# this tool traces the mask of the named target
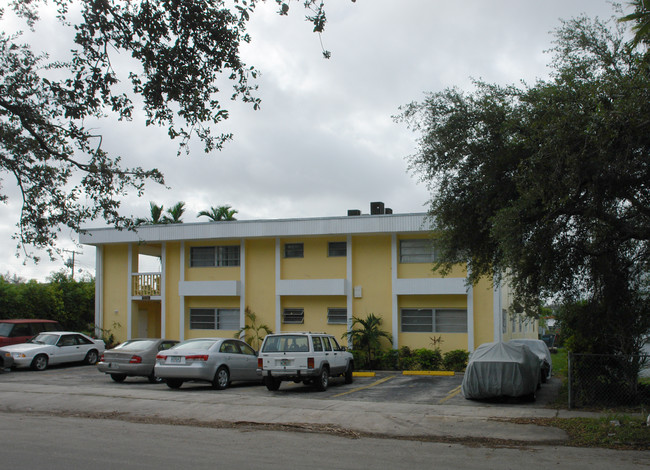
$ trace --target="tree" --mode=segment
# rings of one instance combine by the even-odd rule
[[[18,247],[26,251],[28,246],[46,249],[53,257],[60,225],[78,232],[84,223],[102,216],[108,223],[123,228],[132,227],[133,221],[119,213],[121,196],[133,192],[141,196],[147,182],[165,183],[159,170],[123,166],[120,155],[111,155],[103,147],[102,137],[93,131],[93,122],[108,117],[130,121],[136,106],[142,106],[147,125],[166,126],[170,139],[180,139],[179,150],[186,149],[190,136],[201,138],[207,152],[219,148],[233,137],[229,134],[212,135],[212,127],[228,118],[228,110],[222,106],[223,97],[242,100],[258,110],[261,101],[255,96],[257,71],[242,61],[239,54],[241,44],[251,41],[245,27],[260,0],[234,0],[230,7],[222,0],[205,0],[201,2],[163,0],[157,1],[55,0],[62,33],[71,35],[71,59],[50,61],[47,55],[21,42],[21,33],[9,34],[7,28],[0,29],[0,172],[14,179],[22,195],[22,208],[16,236]],[[40,9],[47,4],[46,0],[11,0],[8,5],[30,30],[37,29]],[[308,12],[307,17],[319,35],[323,30],[326,22],[323,1],[308,0],[303,3]],[[289,12],[289,1],[276,0],[281,16]],[[0,22],[7,21],[5,8],[0,8]],[[118,56],[133,59],[129,62],[113,60]],[[0,201],[7,201],[7,194],[0,193]]]
[[[181,201],[176,203],[173,207],[167,210],[167,215],[163,217],[164,223],[173,224],[182,223],[181,218],[185,210],[185,203]]]
[[[382,319],[371,312],[364,318],[353,317],[352,329],[345,333],[342,337],[347,339],[353,343],[355,349],[358,348],[366,351],[368,364],[371,368],[373,365],[373,356],[377,351],[381,349],[381,342],[382,338],[392,342],[392,336],[387,332],[381,329]]]
[[[232,209],[230,205],[221,205],[223,206],[212,207],[208,210],[203,210],[198,213],[197,218],[203,216],[210,218],[213,222],[220,221],[233,221],[237,219],[233,216],[239,211]]]
[[[150,218],[139,218],[135,219],[134,223],[136,226],[143,225],[154,225],[166,223],[164,215],[164,209],[163,205],[159,206],[154,202],[150,202]]]
[[[635,34],[632,43],[633,47],[641,43],[650,44],[650,0],[633,0],[628,3],[634,7],[635,12],[627,15],[620,18],[619,21],[624,22],[632,22],[636,23],[632,26],[632,30]]]
[[[500,280],[506,272],[520,307],[535,315],[542,299],[554,299],[567,305],[583,302],[579,322],[589,322],[602,333],[589,352],[638,353],[640,336],[649,329],[650,217],[650,78],[638,52],[625,43],[621,27],[610,29],[606,23],[584,17],[563,22],[556,31],[552,79],[520,88],[476,83],[476,90],[468,94],[452,89],[428,95],[422,103],[413,103],[403,108],[399,118],[421,134],[417,153],[411,157],[412,167],[433,190],[430,209],[431,227],[442,258],[434,267],[445,272],[457,263],[467,263],[471,283],[484,276]]]
[[[259,350],[263,339],[267,334],[271,334],[274,332],[265,324],[260,324],[256,314],[248,306],[245,309],[246,324],[239,331],[235,333],[235,338],[244,338],[245,341],[257,350]]]

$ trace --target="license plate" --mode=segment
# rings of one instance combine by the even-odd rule
[[[280,365],[282,366],[286,366],[290,365],[291,361],[288,359],[281,359],[280,361]]]
[[[171,356],[170,358],[170,362],[175,363],[181,363],[182,361],[182,357],[178,356]]]

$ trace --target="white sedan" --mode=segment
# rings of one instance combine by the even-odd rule
[[[60,331],[42,333],[25,343],[2,347],[4,351],[9,352],[13,358],[15,367],[30,367],[35,370],[44,371],[49,364],[57,364],[83,361],[91,365],[97,362],[100,354],[104,353],[105,345],[103,340],[93,339],[81,333]]]

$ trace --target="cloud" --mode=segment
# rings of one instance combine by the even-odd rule
[[[414,152],[416,135],[391,120],[402,104],[422,99],[426,91],[439,91],[447,87],[470,88],[472,77],[505,85],[547,77],[550,57],[542,52],[552,46],[549,31],[559,26],[558,18],[569,18],[582,13],[607,18],[613,13],[608,0],[547,0],[543,3],[511,0],[447,2],[426,0],[361,0],[326,2],[328,23],[320,39],[305,20],[301,2],[293,3],[289,17],[278,17],[274,2],[260,4],[248,28],[253,41],[242,50],[243,59],[261,71],[258,94],[262,99],[261,111],[253,111],[250,105],[228,101],[229,87],[224,84],[224,105],[231,111],[230,118],[214,131],[234,133],[234,139],[222,151],[206,155],[199,141],[192,142],[190,156],[176,156],[178,142],[168,140],[166,129],[146,128],[141,115],[128,123],[110,119],[97,123],[106,149],[123,156],[125,164],[159,168],[165,174],[167,187],[150,184],[144,197],[129,196],[124,199],[123,213],[143,217],[149,214],[149,200],[168,207],[181,200],[187,203],[185,222],[195,222],[198,211],[227,203],[239,211],[238,219],[310,217],[345,215],[350,208],[369,212],[369,201],[380,200],[397,212],[422,212],[429,197],[427,189],[408,173],[406,157]],[[0,273],[11,272],[27,278],[44,279],[51,271],[63,268],[63,261],[22,266],[22,259],[15,258],[11,238],[19,214],[16,200],[0,207],[0,237],[6,248],[0,260]],[[76,248],[70,239],[77,235],[65,233],[62,247],[84,252],[75,256],[77,266],[92,273],[94,266],[94,248]],[[322,58],[320,41],[332,54],[330,61]],[[3,190],[11,192],[11,180],[3,180]],[[103,226],[101,220],[89,226]]]

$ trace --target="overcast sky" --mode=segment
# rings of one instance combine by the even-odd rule
[[[401,105],[422,100],[425,92],[434,92],[453,87],[470,90],[472,78],[503,85],[547,79],[552,32],[561,22],[582,13],[607,19],[614,13],[609,0],[465,0],[461,1],[419,0],[327,0],[327,24],[321,39],[333,56],[328,61],[322,58],[320,40],[305,20],[301,2],[293,3],[289,17],[277,16],[275,2],[269,1],[255,12],[248,29],[253,41],[243,49],[243,60],[261,70],[258,95],[263,100],[260,111],[239,103],[225,102],[232,115],[217,131],[234,132],[234,139],[221,151],[206,155],[198,138],[193,142],[190,155],[177,157],[177,143],[168,139],[165,130],[145,127],[140,118],[128,123],[109,120],[102,123],[104,149],[125,155],[125,164],[159,168],[165,175],[168,188],[150,184],[144,198],[127,197],[122,206],[124,215],[149,216],[149,201],[169,207],[182,200],[186,203],[185,223],[208,220],[195,218],[199,211],[227,203],[237,210],[239,220],[347,215],[348,208],[368,213],[370,201],[382,201],[396,213],[424,212],[429,195],[426,186],[408,171],[407,157],[415,152],[417,135],[392,120]],[[15,198],[0,206],[0,273],[41,280],[64,267],[64,259],[48,262],[46,254],[38,265],[17,255],[13,239],[21,201]],[[77,234],[62,231],[59,247],[75,251],[75,275],[94,274],[95,248],[74,246]],[[10,179],[3,175],[2,191],[16,195]],[[47,43],[52,47],[65,47],[51,39],[58,36],[50,31]],[[88,224],[89,228],[105,226],[101,220]]]

